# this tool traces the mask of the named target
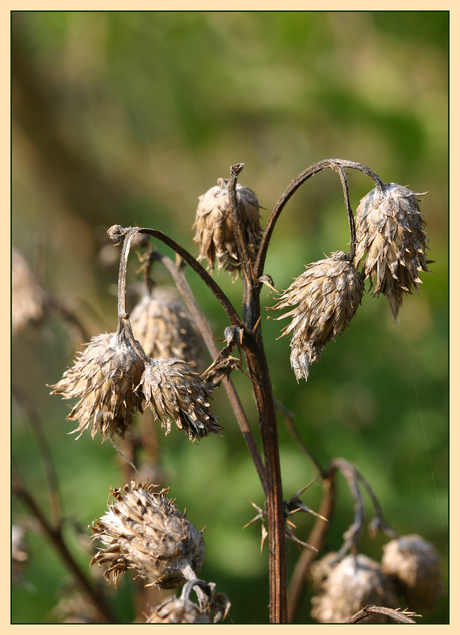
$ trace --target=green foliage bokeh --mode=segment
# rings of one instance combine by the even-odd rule
[[[246,163],[239,181],[257,192],[264,222],[288,183],[312,162],[337,157],[367,164],[385,181],[399,183],[423,194],[422,212],[427,223],[433,274],[424,276],[419,294],[405,297],[398,325],[393,322],[386,298],[367,295],[349,329],[324,351],[321,362],[312,366],[308,381],[297,384],[289,366],[289,340],[276,340],[284,323],[263,319],[263,332],[275,395],[293,413],[300,436],[323,464],[340,455],[355,464],[371,484],[391,525],[400,533],[417,533],[436,544],[447,577],[448,410],[448,12],[13,12],[12,243],[35,265],[39,257],[46,285],[76,311],[92,336],[116,326],[116,265],[104,267],[99,256],[107,227],[114,224],[148,226],[164,231],[196,255],[192,227],[198,198],[237,162]],[[226,433],[193,446],[182,433],[159,434],[161,470],[173,496],[199,530],[205,525],[206,559],[200,575],[230,597],[234,623],[254,623],[267,621],[267,553],[260,554],[260,524],[241,529],[255,514],[247,498],[263,507],[262,491],[223,390],[213,404]],[[27,393],[40,414],[57,468],[66,515],[85,527],[105,511],[109,486],[122,487],[113,448],[85,434],[77,441],[67,435],[73,424],[64,421],[69,408],[45,386],[56,382],[74,358],[77,344],[57,317],[35,331],[22,334],[13,341],[12,379]],[[306,265],[334,251],[347,249],[349,236],[340,183],[336,174],[323,172],[307,182],[289,202],[277,225],[265,265],[278,290],[285,289]],[[12,622],[19,623],[53,621],[52,611],[66,570],[42,537],[32,534],[28,585],[12,590]],[[12,452],[28,484],[46,509],[46,486],[39,454],[24,411],[13,406]],[[315,472],[294,443],[279,416],[279,435],[285,499],[315,477]],[[189,272],[188,279],[218,339],[227,325],[224,314],[202,282]],[[344,483],[328,537],[328,548],[337,549],[352,519],[352,503]],[[255,435],[259,434],[249,382],[244,376],[235,379]],[[349,174],[352,209],[374,184],[359,172]],[[241,285],[220,272],[216,279],[239,310]],[[132,619],[127,582],[115,600],[122,621]],[[365,532],[361,549],[379,560],[384,539],[371,540]],[[422,623],[449,621],[446,596],[436,614],[423,616]],[[302,497],[313,510],[319,505],[321,489],[318,481]],[[298,533],[305,539],[314,519],[298,518]],[[300,550],[288,542],[288,565],[291,572]],[[308,600],[304,601],[297,621],[310,622]],[[27,512],[18,502],[13,502],[13,521]],[[265,307],[276,303],[266,290],[261,295]],[[169,283],[167,273],[154,271],[159,283]],[[133,256],[130,279],[135,281]],[[44,117],[33,119],[40,107]]]

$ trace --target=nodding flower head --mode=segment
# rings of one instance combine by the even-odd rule
[[[68,420],[79,420],[79,425],[74,432],[79,432],[77,439],[90,424],[93,439],[99,430],[104,441],[107,436],[111,437],[116,433],[122,438],[131,424],[134,411],[142,411],[142,400],[135,390],[141,378],[144,368],[144,363],[135,350],[120,325],[117,332],[93,337],[87,347],[79,356],[73,367],[66,370],[61,380],[55,385],[51,386],[53,394],[61,394],[64,399],[78,398],[78,402],[67,417]]]
[[[241,266],[234,236],[234,229],[228,187],[228,180],[219,178],[218,184],[199,197],[194,227],[196,231],[194,240],[200,247],[199,260],[206,258],[211,271],[213,271],[217,260],[218,269],[223,268],[237,277]],[[250,260],[255,262],[261,236],[259,209],[259,203],[253,191],[237,183],[236,194],[241,217],[243,234],[246,241]]]
[[[363,290],[362,277],[349,260],[349,256],[343,252],[334,252],[330,257],[308,265],[305,272],[295,279],[288,289],[280,297],[280,302],[272,308],[283,309],[296,306],[277,320],[292,317],[291,323],[283,329],[281,337],[292,334],[290,359],[297,381],[301,378],[308,378],[310,364],[320,359],[321,353],[328,342],[345,329],[353,318],[361,301]]]
[[[365,279],[370,278],[371,288],[375,283],[373,296],[377,296],[382,293],[388,297],[393,318],[397,320],[404,293],[411,293],[413,288],[418,290],[418,284],[422,282],[417,274],[421,271],[429,272],[427,264],[434,261],[426,259],[427,239],[424,229],[425,222],[422,217],[417,199],[419,195],[405,187],[392,183],[384,185],[383,189],[375,188],[362,199],[356,211],[357,248],[354,261],[356,268],[363,259],[362,273]]]
[[[178,510],[173,501],[168,498],[168,488],[155,493],[156,485],[148,485],[148,481],[138,483],[132,481],[122,489],[111,490],[114,502],[108,505],[108,510],[92,527],[93,534],[105,545],[105,549],[100,549],[91,561],[91,565],[109,563],[109,567],[103,574],[109,583],[111,576],[116,587],[119,576],[129,569],[134,570],[138,576],[146,580],[149,586],[167,589],[180,587],[189,579],[196,577],[201,568],[205,555],[205,548],[202,534]]]

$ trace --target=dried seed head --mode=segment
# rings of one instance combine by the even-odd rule
[[[429,272],[427,264],[434,261],[426,259],[427,237],[423,228],[425,224],[420,211],[416,196],[420,195],[402,186],[392,183],[386,185],[383,190],[375,188],[362,199],[356,211],[357,248],[354,262],[356,268],[364,257],[362,272],[365,279],[369,278],[372,286],[375,280],[374,297],[382,293],[388,297],[393,316],[396,321],[403,299],[403,293],[411,293],[413,288],[418,289],[418,284],[422,282],[418,276],[419,270]]]
[[[12,334],[14,335],[31,325],[37,325],[46,317],[46,310],[49,299],[47,294],[40,284],[36,277],[23,257],[15,248],[12,248],[12,257],[11,320]]]
[[[117,433],[122,438],[132,421],[133,412],[137,410],[142,411],[142,402],[140,397],[135,391],[144,370],[144,364],[125,335],[122,326],[114,333],[100,335],[92,338],[88,346],[80,355],[74,366],[66,371],[60,381],[54,386],[51,394],[61,394],[64,399],[79,398],[78,402],[67,417],[68,420],[79,420],[79,427],[72,432],[79,432],[78,439],[92,421],[91,435],[93,439],[99,429],[103,440]]]
[[[206,258],[212,272],[217,261],[219,270],[221,267],[237,276],[241,266],[234,236],[234,230],[228,188],[228,179],[220,179],[215,186],[199,197],[199,203],[197,209],[195,223],[193,227],[197,230],[193,241],[200,245],[199,260]],[[241,216],[243,234],[247,243],[249,255],[251,262],[255,261],[261,237],[259,210],[259,203],[253,191],[237,183],[236,190],[237,201]]]
[[[305,272],[298,277],[280,297],[281,301],[272,308],[281,309],[299,305],[276,320],[292,317],[291,323],[282,330],[282,337],[292,333],[290,359],[297,381],[301,378],[308,378],[310,364],[320,359],[321,353],[328,342],[345,329],[354,316],[361,301],[363,290],[362,277],[349,261],[349,256],[343,252],[334,252],[330,257],[307,266]]]
[[[407,535],[393,540],[384,546],[384,554],[382,560],[382,569],[386,574],[395,577],[406,601],[411,610],[424,611],[431,611],[435,610],[440,595],[442,591],[440,563],[440,558],[433,545],[429,543],[417,535]]]
[[[378,563],[362,554],[355,556],[349,555],[334,566],[329,574],[324,580],[321,590],[318,595],[312,598],[312,617],[321,623],[342,623],[366,605],[374,605],[397,608],[400,603],[391,579],[382,572]],[[372,622],[393,622],[390,618],[383,615],[376,615],[371,618]],[[362,623],[370,621],[370,620],[366,618]]]
[[[199,374],[195,372],[192,365],[179,359],[170,358],[155,360],[151,359],[146,365],[139,387],[147,404],[151,409],[155,416],[160,419],[162,427],[166,427],[166,435],[171,431],[170,419],[175,421],[177,428],[186,432],[191,440],[200,439],[212,433],[217,435],[223,429],[217,422],[209,404],[210,395],[206,384]]]
[[[161,603],[159,606],[155,607],[149,617],[147,618],[146,623],[160,623],[189,624],[210,623],[208,616],[195,604],[187,598],[182,598],[170,597]]]
[[[130,569],[136,571],[138,577],[145,579],[150,586],[166,589],[181,587],[190,577],[196,577],[202,565],[205,555],[205,548],[202,534],[180,513],[172,500],[168,499],[168,489],[163,489],[159,492],[154,492],[156,486],[143,482],[137,484],[132,480],[130,485],[126,485],[123,489],[110,489],[115,504],[108,504],[108,510],[92,528],[95,535],[107,548],[100,550],[91,560],[91,565],[110,563],[109,567],[103,574],[108,583],[111,576],[116,587],[120,575]]]
[[[149,294],[145,294],[140,301],[131,312],[130,319],[134,336],[140,343],[147,356],[151,358],[164,358],[173,357],[195,363],[198,368],[204,370],[205,364],[205,359],[203,341],[197,327],[182,301],[172,287],[157,287]]]

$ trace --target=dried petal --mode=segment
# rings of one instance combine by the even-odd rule
[[[356,211],[357,248],[354,261],[356,268],[363,259],[362,273],[365,279],[370,278],[371,288],[375,282],[373,295],[378,296],[381,292],[388,297],[393,316],[396,321],[402,302],[404,293],[411,293],[413,288],[418,289],[418,284],[422,282],[418,276],[419,270],[429,272],[427,264],[433,261],[426,259],[427,237],[423,228],[426,223],[422,217],[417,200],[417,194],[402,186],[393,183],[385,185],[384,189],[375,188],[362,199]]]
[[[321,353],[327,343],[346,328],[354,316],[361,301],[363,290],[362,277],[349,261],[349,256],[343,252],[335,252],[328,258],[308,265],[305,272],[295,279],[288,289],[280,296],[281,301],[272,308],[281,309],[299,305],[276,320],[292,317],[291,323],[282,330],[282,337],[292,333],[291,346],[291,366],[294,370],[297,381],[301,378],[308,378],[310,364],[320,359]]]
[[[93,532],[106,547],[100,550],[91,560],[90,565],[111,563],[103,575],[109,583],[111,575],[115,586],[120,575],[129,569],[133,570],[151,586],[166,589],[181,587],[191,576],[196,577],[202,565],[205,555],[205,547],[202,535],[178,510],[173,501],[167,498],[168,489],[163,489],[159,492],[153,492],[157,486],[152,485],[148,486],[148,481],[136,484],[134,480],[122,490],[118,489],[110,490],[115,503],[108,505],[108,510],[92,528]]]
[[[78,402],[67,417],[68,420],[79,420],[79,427],[72,432],[79,432],[77,439],[92,422],[91,434],[93,439],[99,429],[103,440],[108,436],[112,436],[116,433],[122,438],[131,424],[133,413],[137,410],[142,411],[142,399],[135,391],[145,366],[143,362],[120,327],[115,333],[100,335],[92,338],[88,346],[80,355],[74,366],[66,370],[62,378],[56,385],[50,386],[53,390],[51,394],[61,394],[64,399],[79,398]]]
[[[217,435],[223,429],[217,422],[209,404],[210,395],[206,384],[199,374],[195,372],[192,365],[179,359],[170,358],[156,360],[150,359],[146,366],[138,389],[156,417],[160,419],[162,427],[166,427],[166,435],[171,431],[170,419],[175,421],[177,428],[185,430],[191,440],[200,439],[212,433]]]
[[[216,259],[220,270],[221,267],[237,276],[241,266],[234,237],[234,231],[227,179],[218,179],[218,184],[199,197],[199,202],[193,227],[197,230],[193,241],[200,245],[199,260],[206,258],[211,271],[214,270]],[[259,203],[253,191],[237,183],[236,190],[237,201],[241,216],[243,234],[247,243],[249,255],[251,262],[255,262],[261,236],[259,209]]]

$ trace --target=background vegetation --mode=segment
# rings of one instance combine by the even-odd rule
[[[441,555],[447,585],[448,516],[448,12],[15,12],[12,16],[12,87],[13,181],[12,242],[40,274],[50,290],[78,314],[90,336],[116,328],[117,249],[107,246],[106,229],[113,224],[149,226],[166,232],[196,255],[192,227],[198,198],[237,162],[246,163],[239,181],[257,192],[265,220],[289,181],[315,161],[338,157],[367,164],[387,182],[395,181],[425,195],[422,206],[430,241],[433,275],[424,275],[419,295],[405,297],[398,325],[392,320],[387,299],[366,297],[345,335],[327,346],[320,363],[311,367],[309,382],[297,384],[290,368],[288,339],[276,340],[284,323],[264,320],[263,331],[275,394],[294,414],[301,437],[323,464],[339,455],[353,462],[371,483],[387,519],[400,534],[416,533],[433,542]],[[267,554],[260,555],[260,524],[241,529],[254,515],[247,498],[262,506],[264,495],[222,389],[213,404],[226,433],[193,446],[183,434],[158,435],[158,472],[179,506],[199,529],[204,526],[207,555],[201,575],[228,595],[235,624],[267,621]],[[55,463],[67,519],[66,536],[77,560],[87,572],[89,555],[81,546],[81,531],[105,511],[109,486],[122,487],[118,457],[111,446],[85,434],[77,441],[66,435],[74,426],[65,420],[69,408],[45,386],[57,382],[81,343],[63,319],[55,315],[37,330],[24,332],[13,340],[12,378],[38,411]],[[280,291],[310,263],[335,250],[347,250],[348,230],[339,178],[324,171],[304,185],[287,206],[274,233],[265,269]],[[12,622],[19,623],[60,621],[55,608],[71,576],[41,533],[29,530],[25,582],[12,591]],[[13,400],[12,453],[26,483],[46,511],[49,505],[43,466],[25,409]],[[285,499],[315,477],[315,471],[295,445],[280,416],[279,427]],[[189,272],[189,281],[218,338],[223,336],[226,317],[202,282]],[[328,537],[328,550],[337,549],[352,518],[352,500],[344,484]],[[129,575],[117,591],[106,589],[121,622],[134,620]],[[234,378],[257,437],[255,410],[248,380],[242,375]],[[374,184],[357,172],[348,178],[353,208]],[[379,560],[385,539],[364,534],[361,551]],[[216,280],[240,307],[240,284],[221,272]],[[424,615],[420,623],[448,622],[447,595],[434,615]],[[311,508],[319,504],[321,487],[318,481],[302,498]],[[23,522],[29,511],[14,499],[13,522]],[[314,519],[307,517],[298,521],[298,536],[305,538]],[[296,621],[310,623],[308,594]],[[288,543],[290,572],[299,554],[298,545]],[[168,274],[159,268],[153,272],[158,283],[169,283]],[[266,307],[275,304],[266,291],[261,296]],[[129,274],[134,283],[136,264],[133,258]]]

